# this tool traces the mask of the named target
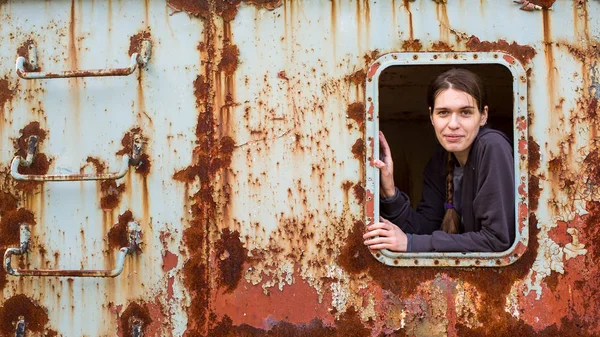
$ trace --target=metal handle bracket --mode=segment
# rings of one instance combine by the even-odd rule
[[[33,45],[29,45],[28,55],[28,59],[21,56],[17,58],[15,67],[18,76],[24,79],[50,79],[63,78],[86,77],[124,76],[132,74],[139,66],[142,67],[148,63],[151,55],[151,42],[147,40],[142,41],[139,53],[133,53],[130,57],[130,63],[128,67],[122,68],[97,69],[87,70],[69,70],[58,72],[42,72],[26,71],[26,66],[31,69],[36,69],[38,64],[37,59],[37,48]]]
[[[12,255],[23,255],[28,252],[30,235],[28,225],[21,223],[20,230],[20,248],[9,248],[5,251],[4,258],[4,267],[8,275],[17,276],[44,276],[67,277],[115,277],[121,274],[124,268],[125,259],[127,255],[136,253],[139,249],[141,233],[141,227],[135,222],[130,222],[128,226],[129,236],[128,235],[129,246],[120,248],[117,260],[117,266],[111,270],[66,270],[44,269],[13,269],[11,263]]]
[[[20,156],[15,156],[11,163],[11,174],[14,179],[26,181],[78,181],[101,180],[113,180],[122,178],[128,171],[130,166],[139,166],[141,163],[141,155],[143,148],[142,138],[138,135],[134,135],[132,156],[124,155],[122,159],[120,171],[113,173],[79,174],[49,174],[45,175],[27,174],[22,174],[17,171],[20,166],[29,167],[33,162],[38,143],[37,136],[30,136],[27,155],[25,159]]]

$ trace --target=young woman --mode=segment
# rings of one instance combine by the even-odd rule
[[[385,160],[373,160],[381,172],[380,204],[381,222],[369,226],[363,237],[365,245],[374,250],[387,249],[394,251],[425,252],[429,251],[446,252],[498,252],[506,250],[512,245],[515,234],[514,195],[514,173],[512,147],[508,138],[502,133],[487,127],[488,110],[484,85],[478,76],[466,69],[451,69],[438,76],[429,86],[427,96],[431,122],[440,145],[434,153],[424,171],[423,197],[416,210],[411,208],[408,196],[395,187],[393,177],[393,163],[389,146],[383,134],[379,134]]]

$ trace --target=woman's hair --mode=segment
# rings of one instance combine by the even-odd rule
[[[429,84],[427,96],[427,102],[433,114],[435,100],[438,95],[443,91],[451,88],[457,90],[462,91],[472,96],[475,100],[480,113],[484,111],[484,108],[487,104],[487,96],[485,87],[481,78],[474,73],[468,70],[459,68],[453,68],[439,75]],[[460,232],[460,216],[453,205],[453,194],[454,190],[453,181],[453,172],[456,162],[453,154],[449,153],[447,155],[446,197],[446,212],[442,222],[441,229],[450,234],[455,234]]]
[[[487,96],[485,87],[483,82],[479,76],[469,70],[458,68],[453,68],[437,76],[429,85],[427,95],[427,103],[433,113],[435,98],[443,91],[450,88],[464,92],[470,95],[475,99],[479,111],[482,112],[487,103]]]

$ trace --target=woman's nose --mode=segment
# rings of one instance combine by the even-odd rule
[[[450,117],[449,123],[448,126],[450,128],[455,129],[459,128],[458,115],[459,114],[453,113],[452,113]]]

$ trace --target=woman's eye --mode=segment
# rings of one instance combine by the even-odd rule
[[[465,110],[461,111],[461,114],[464,115],[470,115],[471,113],[471,111],[469,110]]]
[[[446,115],[448,114],[448,111],[440,110],[439,112],[438,110],[438,115],[443,115],[441,116]]]

